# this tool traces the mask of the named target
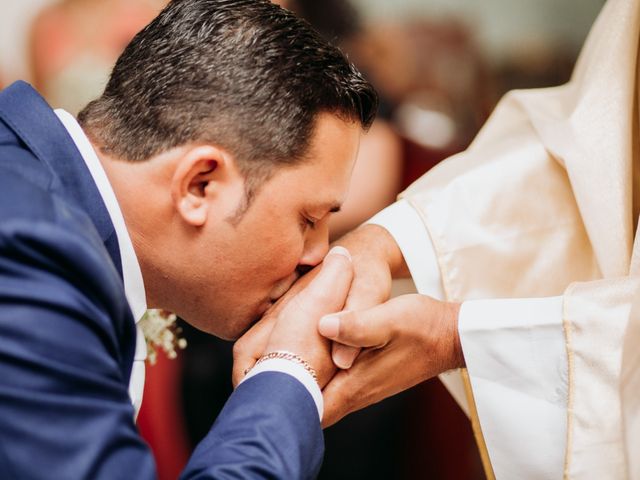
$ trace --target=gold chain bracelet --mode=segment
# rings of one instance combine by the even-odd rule
[[[265,361],[273,359],[282,359],[295,362],[302,366],[312,377],[318,383],[317,375],[315,369],[306,361],[298,355],[287,351],[275,351],[264,355],[256,362],[255,366]],[[250,368],[244,371],[245,375],[252,369]]]

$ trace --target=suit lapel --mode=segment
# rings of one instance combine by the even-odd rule
[[[39,160],[54,173],[51,188],[80,206],[89,215],[121,277],[122,269],[120,253],[114,228],[105,205],[84,161],[68,133],[46,101],[28,84],[20,81],[13,84],[0,93],[0,117],[21,139]]]

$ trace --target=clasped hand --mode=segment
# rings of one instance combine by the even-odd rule
[[[407,295],[388,300],[392,276],[398,269],[398,253],[380,241],[381,236],[388,235],[379,227],[367,226],[339,241],[351,254],[349,259],[341,249],[331,251],[322,264],[304,277],[250,330],[234,345],[234,386],[243,378],[245,370],[252,367],[261,356],[272,351],[285,350],[298,354],[316,369],[320,386],[323,390],[324,406],[323,426],[332,425],[346,415],[386,398],[447,370],[464,365],[457,330],[458,304],[440,302],[423,295]]]
[[[343,247],[334,247],[325,258],[321,266],[317,267],[309,278],[301,282],[270,309],[261,320],[236,342],[234,350],[233,384],[237,385],[244,376],[246,371],[254,366],[259,358],[272,352],[285,351],[292,353],[303,359],[315,370],[320,388],[324,387],[337,371],[331,359],[331,348],[328,340],[319,335],[317,325],[320,318],[329,313],[339,311],[343,308],[353,277],[353,269],[349,254]]]

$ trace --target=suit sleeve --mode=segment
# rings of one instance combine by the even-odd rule
[[[99,241],[73,222],[63,226],[42,221],[8,220],[0,226],[0,387],[0,478],[148,479],[157,478],[152,454],[137,432],[127,388],[131,358],[124,349],[134,346],[135,327],[119,279]],[[285,373],[263,373],[247,382],[233,394],[212,430],[198,447],[183,478],[310,478],[319,470],[323,447],[318,413],[312,397],[300,382]]]
[[[0,228],[0,379],[0,477],[28,479],[45,478],[90,478],[94,479],[135,478],[142,479],[155,477],[152,455],[140,437],[133,421],[133,410],[127,391],[128,369],[121,345],[127,335],[133,335],[132,322],[117,274],[100,247],[99,239],[88,234],[75,221],[63,225],[42,221],[8,220]]]
[[[257,478],[307,479],[316,477],[320,469],[324,447],[322,434],[316,406],[311,396],[303,384],[290,375],[278,372],[263,372],[242,383],[231,396],[207,437],[198,445],[183,475],[182,479]]]

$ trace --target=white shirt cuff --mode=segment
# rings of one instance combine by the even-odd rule
[[[303,385],[312,397],[317,409],[320,421],[322,420],[323,414],[323,400],[322,393],[316,381],[306,369],[299,363],[285,359],[276,358],[266,360],[254,366],[246,376],[241,380],[240,384],[252,377],[265,372],[278,372],[287,374],[293,377]]]
[[[483,300],[463,302],[459,316],[459,333],[481,426],[496,478],[562,478],[567,427],[567,387],[568,366],[562,319],[563,297],[532,299]]]
[[[444,300],[444,294],[439,267],[431,238],[425,227],[423,222],[418,213],[406,200],[400,200],[386,208],[370,219],[367,223],[383,227],[390,233],[398,245],[402,253],[418,292],[440,300]]]

